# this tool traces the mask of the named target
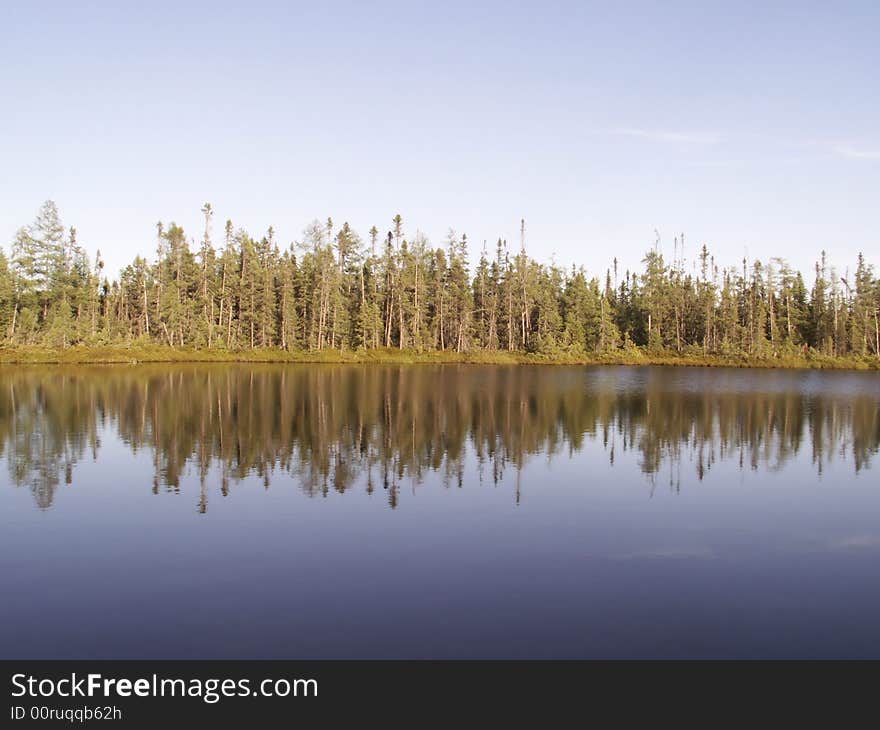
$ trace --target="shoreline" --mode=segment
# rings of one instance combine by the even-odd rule
[[[754,368],[759,369],[824,369],[866,371],[880,371],[880,358],[869,356],[830,357],[816,353],[762,357],[689,354],[670,352],[647,352],[636,348],[610,354],[587,356],[562,354],[554,355],[501,351],[476,351],[465,353],[387,349],[363,351],[340,350],[306,351],[286,351],[278,349],[260,349],[237,352],[233,351],[155,346],[118,346],[96,347],[74,346],[63,349],[31,347],[0,348],[0,364],[10,365],[182,363],[367,364],[401,365],[416,364],[549,365],[603,365]]]

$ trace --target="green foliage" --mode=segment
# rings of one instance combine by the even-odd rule
[[[484,245],[477,265],[469,266],[467,237],[450,230],[443,245],[435,247],[418,230],[409,237],[402,215],[395,215],[385,236],[373,225],[367,246],[347,223],[312,221],[299,241],[280,249],[271,226],[258,240],[226,221],[222,250],[215,249],[212,238],[213,208],[204,204],[205,225],[198,247],[178,224],[157,224],[156,255],[152,261],[138,255],[113,281],[105,277],[99,253],[91,264],[72,227],[66,234],[55,204],[48,200],[32,223],[17,231],[8,256],[0,250],[0,340],[9,352],[82,351],[80,346],[152,353],[160,345],[170,358],[216,357],[376,361],[453,360],[596,362],[656,362],[822,366],[841,361],[857,367],[877,361],[880,350],[880,283],[861,255],[853,278],[840,276],[822,254],[809,291],[802,276],[777,257],[720,270],[705,245],[692,265],[683,258],[684,237],[676,238],[671,262],[663,258],[658,241],[645,255],[642,272],[618,272],[617,262],[599,278],[580,268],[541,264],[527,256],[523,220],[519,253],[512,255],[506,241],[498,240],[492,257]]]

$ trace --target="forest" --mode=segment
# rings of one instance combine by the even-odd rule
[[[363,240],[347,223],[337,226],[331,218],[309,224],[298,242],[280,244],[272,227],[257,239],[228,220],[215,237],[213,206],[203,205],[204,227],[194,238],[174,223],[156,223],[154,258],[138,256],[113,279],[106,275],[100,252],[91,257],[77,239],[76,228],[64,228],[56,204],[46,201],[31,224],[18,229],[8,251],[0,250],[0,343],[5,348],[44,347],[160,346],[199,351],[355,352],[396,350],[423,353],[531,353],[549,358],[587,358],[624,353],[668,353],[685,357],[732,356],[765,360],[808,357],[845,358],[871,363],[880,360],[880,281],[862,255],[842,273],[827,260],[824,251],[807,277],[777,257],[724,265],[703,244],[692,259],[684,258],[684,235],[675,238],[671,260],[664,257],[658,241],[645,253],[640,271],[620,271],[616,258],[598,271],[540,263],[527,254],[525,221],[520,222],[520,241],[483,244],[479,258],[472,266],[469,239],[450,230],[444,244],[435,247],[419,231],[408,236],[402,215],[394,216],[386,233],[374,225]]]

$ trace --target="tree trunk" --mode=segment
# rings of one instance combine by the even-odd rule
[[[878,326],[878,310],[876,307],[874,312],[875,326],[875,355],[880,359],[880,326]]]

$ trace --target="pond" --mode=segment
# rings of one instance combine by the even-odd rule
[[[642,367],[225,365],[2,367],[0,377],[0,649],[3,658],[529,658],[634,657],[880,657],[880,484],[874,466],[880,444],[880,375],[871,373]]]

